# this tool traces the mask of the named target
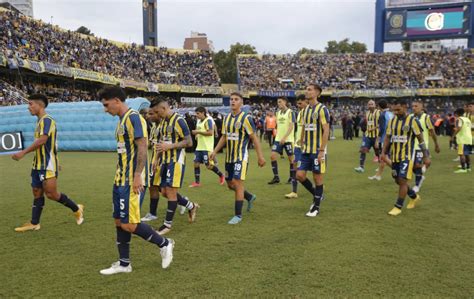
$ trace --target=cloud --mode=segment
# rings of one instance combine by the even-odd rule
[[[327,41],[348,38],[366,43],[369,50],[373,47],[375,0],[346,0],[326,1],[295,0],[289,1],[249,0],[209,0],[205,1],[191,0],[158,0],[158,39],[160,43],[172,48],[182,48],[184,40],[192,31],[205,32],[214,43],[216,50],[228,49],[231,44],[238,42],[253,44],[259,52],[284,53],[294,53],[302,47],[324,50]],[[34,15],[48,23],[53,15],[53,23],[66,29],[75,30],[81,26],[86,26],[97,36],[119,41],[142,43],[142,17],[141,0],[104,0],[100,1],[60,0],[34,0]]]

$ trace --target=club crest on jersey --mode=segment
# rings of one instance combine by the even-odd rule
[[[124,135],[125,131],[124,125],[119,125],[118,129],[117,130],[117,134],[120,135]]]
[[[241,122],[236,122],[235,124],[235,128],[238,129],[240,129],[242,126]]]
[[[409,125],[404,125],[402,129],[404,132],[408,132],[410,129]]]
[[[172,126],[168,126],[166,130],[167,130],[167,133],[172,133],[173,131],[173,127]]]
[[[318,114],[316,110],[315,113],[314,111],[312,116],[313,120],[317,120],[318,118]]]

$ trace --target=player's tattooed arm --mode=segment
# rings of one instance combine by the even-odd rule
[[[188,136],[184,136],[184,139],[178,142],[174,143],[171,145],[171,149],[179,149],[183,148],[192,147],[193,146],[193,142],[191,136],[192,135],[186,135]]]
[[[137,165],[134,173],[133,190],[135,193],[139,193],[144,191],[143,184],[142,175],[147,159],[147,143],[146,138],[142,137],[143,138],[137,138],[134,142],[137,148]]]

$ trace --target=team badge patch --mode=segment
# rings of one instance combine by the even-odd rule
[[[318,118],[318,114],[316,110],[315,113],[314,111],[312,116],[313,120],[317,120]]]
[[[236,122],[235,124],[235,128],[238,129],[239,129],[243,126],[242,125],[240,122]]]
[[[124,125],[120,125],[118,128],[117,133],[119,135],[124,135],[124,131],[125,131]]]
[[[407,125],[403,126],[403,129],[401,129],[405,132],[408,132],[410,129],[409,125]]]
[[[173,131],[173,127],[172,126],[168,126],[166,130],[167,130],[167,133],[172,133]]]

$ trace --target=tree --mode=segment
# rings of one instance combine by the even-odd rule
[[[363,43],[355,41],[349,44],[349,40],[350,39],[346,38],[338,42],[336,40],[328,41],[327,46],[325,49],[326,53],[333,54],[354,53],[366,53],[367,51],[367,46]]]
[[[84,26],[80,26],[76,31],[77,33],[86,34],[84,35],[94,36],[94,35],[88,28]]]
[[[296,56],[307,55],[317,54],[321,54],[322,52],[322,51],[314,49],[310,49],[303,47],[296,53]]]
[[[254,46],[247,44],[243,44],[237,43],[232,45],[228,51],[221,50],[213,55],[213,60],[218,73],[221,79],[221,83],[237,83],[237,56],[240,54],[258,54]]]

